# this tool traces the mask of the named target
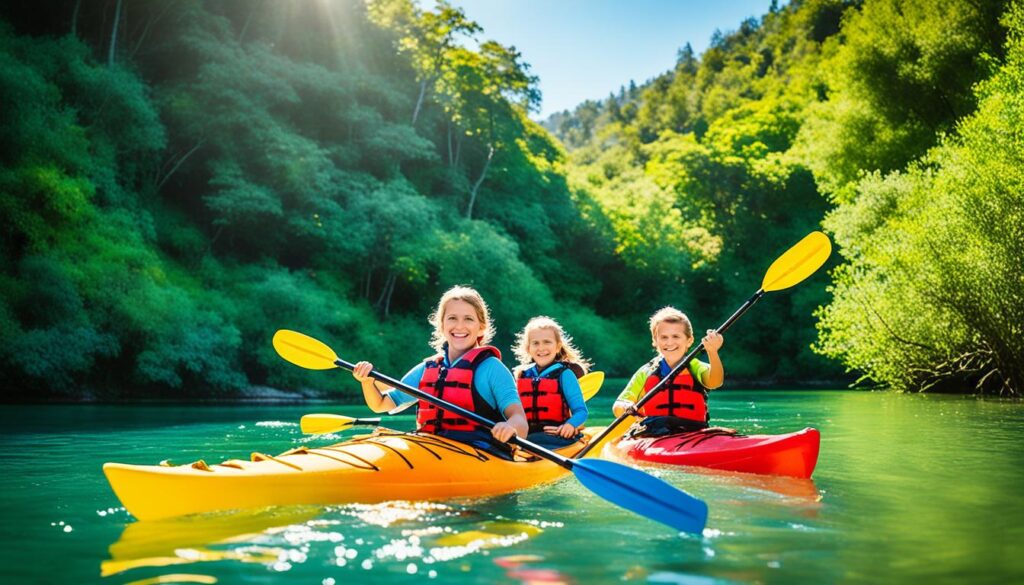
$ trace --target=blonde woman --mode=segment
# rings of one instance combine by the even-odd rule
[[[467,419],[420,400],[417,413],[417,431],[441,435],[487,449],[495,446],[493,442],[506,443],[514,436],[527,437],[528,426],[512,374],[501,362],[499,349],[489,345],[494,333],[487,306],[480,294],[470,287],[456,286],[444,293],[429,320],[434,327],[431,345],[439,352],[410,370],[401,380],[405,383],[498,423],[490,431]],[[360,382],[367,405],[375,412],[385,412],[417,399],[402,392],[377,383],[368,375],[373,368],[371,363],[362,361],[353,370],[353,376]]]
[[[558,323],[550,317],[541,316],[532,318],[517,336],[514,351],[519,363],[514,372],[518,393],[528,421],[531,441],[554,447],[563,446],[577,440],[579,429],[587,419],[588,411],[578,380],[590,366]]]

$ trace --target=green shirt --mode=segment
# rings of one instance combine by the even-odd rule
[[[616,400],[622,401],[626,401],[634,403],[638,402],[641,396],[647,379],[657,367],[652,368],[650,363],[643,366],[635,372]],[[694,378],[704,384],[704,380],[703,376],[710,370],[710,365],[693,358],[689,365],[689,369]],[[659,358],[657,364],[664,362],[663,358]]]

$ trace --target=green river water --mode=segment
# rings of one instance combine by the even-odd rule
[[[812,425],[822,431],[821,457],[812,481],[661,468],[652,472],[710,504],[710,518],[703,536],[684,535],[613,506],[582,487],[574,478],[505,497],[429,504],[401,502],[376,505],[265,509],[254,512],[210,515],[164,524],[137,522],[121,508],[100,470],[104,461],[153,464],[167,458],[176,463],[245,458],[253,451],[276,453],[300,445],[327,441],[303,436],[296,423],[303,413],[320,411],[369,416],[364,406],[0,406],[0,583],[99,583],[172,582],[353,584],[368,583],[644,583],[701,585],[743,583],[1024,583],[1024,410],[1018,402],[957,397],[858,392],[719,391],[711,400],[714,422],[751,434],[788,432]],[[610,398],[598,396],[591,403],[593,425],[608,423]],[[411,429],[412,417],[400,416],[387,421],[394,428]]]

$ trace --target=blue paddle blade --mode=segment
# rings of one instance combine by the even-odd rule
[[[683,532],[701,534],[706,524],[709,509],[705,502],[692,496],[668,483],[645,472],[611,461],[596,459],[573,460],[573,471],[578,480],[591,491],[609,501],[643,516],[662,523]]]

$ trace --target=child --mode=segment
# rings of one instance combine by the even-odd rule
[[[660,355],[641,367],[632,377],[613,405],[613,411],[616,417],[628,412],[645,417],[629,431],[631,436],[658,436],[708,428],[707,391],[720,387],[724,379],[724,371],[718,352],[725,340],[716,330],[708,330],[702,341],[708,356],[709,364],[694,359],[637,412],[634,405],[679,363],[693,342],[692,326],[686,315],[672,307],[665,307],[655,313],[649,321],[653,345]]]
[[[498,423],[490,431],[466,419],[420,399],[417,414],[417,430],[452,438],[501,455],[507,455],[507,447],[494,444],[505,443],[514,436],[527,437],[528,425],[511,373],[501,362],[499,350],[486,344],[493,338],[494,330],[486,303],[477,291],[468,287],[456,286],[444,293],[429,320],[434,326],[431,345],[439,352],[408,371],[401,381]],[[373,368],[371,363],[363,361],[356,364],[352,375],[361,383],[365,401],[374,412],[386,412],[401,404],[417,401],[411,396],[377,383],[368,375]]]
[[[517,337],[513,350],[520,363],[514,370],[518,391],[529,425],[529,441],[556,448],[573,443],[578,438],[578,430],[588,417],[588,410],[577,378],[585,374],[590,364],[573,345],[571,340],[556,321],[548,317],[542,316],[531,319]]]

